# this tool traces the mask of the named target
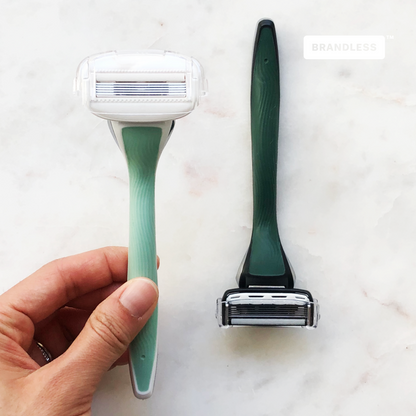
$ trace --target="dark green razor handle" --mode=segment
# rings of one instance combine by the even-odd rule
[[[251,88],[251,127],[252,149],[253,191],[253,227],[250,245],[243,265],[239,283],[240,288],[246,288],[250,286],[277,286],[287,288],[294,288],[294,277],[292,273],[280,241],[277,222],[277,208],[276,204],[278,139],[279,121],[280,93],[279,65],[276,35],[274,24],[271,20],[261,20],[258,25],[253,57]]]

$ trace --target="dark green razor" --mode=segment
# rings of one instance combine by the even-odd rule
[[[274,24],[271,20],[261,20],[258,25],[254,48],[251,85],[251,124],[253,187],[253,226],[250,244],[237,275],[238,288],[227,290],[217,302],[217,318],[220,326],[273,326],[284,327],[289,326],[313,328],[317,326],[319,315],[319,304],[307,290],[294,289],[295,276],[283,249],[279,236],[277,221],[276,191],[277,183],[277,164],[280,94],[279,63],[276,34]]]

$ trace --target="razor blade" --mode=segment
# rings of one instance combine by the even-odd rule
[[[94,114],[102,118],[118,121],[136,122],[138,118],[142,122],[154,122],[166,120],[172,120],[183,117],[190,113],[199,102],[199,98],[207,94],[207,86],[202,67],[196,59],[171,52],[155,50],[129,52],[116,51],[99,54],[88,57],[79,65],[74,85],[75,92],[81,95],[83,104]]]
[[[316,328],[319,317],[319,304],[308,291],[297,289],[278,289],[264,288],[231,289],[226,291],[223,296],[217,300],[217,311],[216,315],[219,327],[250,326],[296,327],[307,328]]]

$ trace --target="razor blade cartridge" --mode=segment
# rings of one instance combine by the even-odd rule
[[[189,114],[199,102],[200,97],[207,94],[207,85],[202,67],[196,59],[171,52],[154,50],[145,50],[130,52],[116,51],[99,54],[88,57],[79,65],[74,86],[75,92],[81,95],[83,103],[91,112],[100,117],[115,121],[140,122],[154,122],[166,120],[173,120]]]
[[[217,319],[220,327],[244,326],[263,326],[286,327],[316,328],[319,317],[319,304],[308,291],[296,289],[277,289],[258,288],[254,289],[233,289],[226,291],[223,297],[217,300]]]

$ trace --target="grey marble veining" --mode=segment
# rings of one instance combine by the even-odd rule
[[[415,2],[394,0],[341,2],[328,0],[196,1],[39,1],[22,0],[2,3],[0,17],[0,106],[2,117],[0,125],[0,248],[1,292],[7,289],[49,260],[108,245],[128,245],[128,178],[124,159],[111,138],[105,121],[92,116],[72,93],[72,83],[78,63],[86,56],[103,51],[151,48],[173,50],[199,59],[209,81],[209,95],[191,115],[179,121],[158,166],[156,204],[160,291],[159,359],[155,393],[147,402],[133,398],[127,368],[112,369],[103,381],[93,403],[94,415],[191,416],[233,415],[292,416],[415,415],[416,407],[415,389],[416,347],[415,259],[416,245],[416,103]],[[214,315],[216,298],[235,285],[235,274],[251,237],[251,171],[249,105],[251,58],[257,20],[267,16],[275,21],[280,52],[282,89],[278,179],[278,214],[282,241],[298,277],[297,286],[310,290],[321,302],[321,320],[316,331],[254,328],[219,330]],[[302,46],[305,35],[386,35],[386,57],[382,60],[304,60]]]

